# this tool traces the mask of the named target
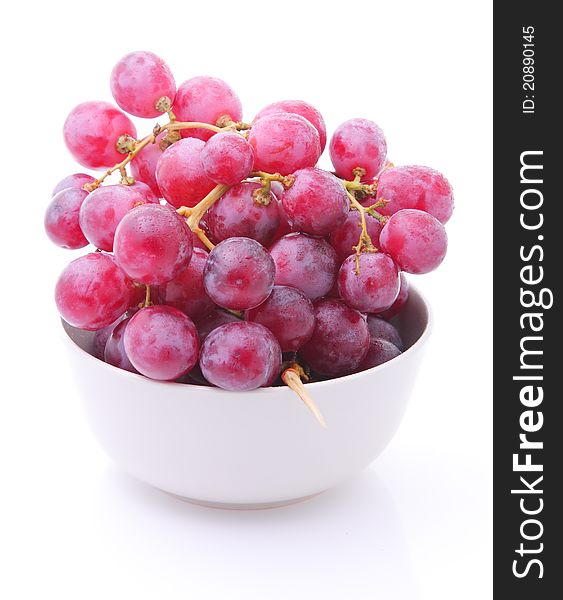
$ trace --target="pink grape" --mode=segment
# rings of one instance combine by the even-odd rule
[[[219,119],[228,117],[234,122],[242,121],[242,106],[239,98],[226,82],[220,79],[207,76],[198,76],[187,80],[179,86],[173,108],[178,121],[190,121],[201,122],[216,125]],[[181,130],[182,137],[194,137],[203,140],[207,140],[214,134],[210,130],[199,128]]]
[[[57,282],[55,290],[55,298],[58,310],[63,319],[71,325],[78,328],[93,331],[98,330],[111,324],[126,311],[130,305],[131,295],[131,283],[124,273],[110,256],[100,253],[90,253],[71,262],[62,272]]]
[[[254,162],[254,152],[252,147],[244,137],[234,132],[226,132],[212,136],[206,143],[202,151],[202,163],[206,176],[217,184],[234,185],[240,182],[248,176],[252,170]]]
[[[408,299],[409,295],[409,289],[410,285],[408,280],[402,271],[400,274],[400,288],[399,293],[395,301],[390,308],[383,312],[378,315],[385,319],[390,319],[395,316],[401,312]]]
[[[123,341],[126,354],[134,367],[142,374],[152,379],[170,381],[178,378],[191,370],[197,363],[200,345],[197,331],[194,324],[190,318],[176,308],[168,306],[150,306],[140,310],[131,318],[125,329]]]
[[[360,365],[368,352],[370,340],[369,330],[364,316],[337,299],[323,298],[314,303],[315,309],[316,323],[312,338],[300,351],[301,356],[312,370],[322,375],[333,376],[339,376],[351,373]]]
[[[163,111],[156,108],[157,102],[163,97],[168,97],[171,103],[175,100],[176,88],[174,78],[168,65],[160,58],[151,52],[143,51],[134,51],[121,58],[112,70],[110,81],[111,92],[116,102],[124,111],[137,117],[148,118],[158,117]]]
[[[136,181],[127,187],[142,196],[147,203],[159,203],[159,196],[153,191],[149,185],[144,183],[141,181]]]
[[[98,248],[109,252],[113,250],[115,232],[123,217],[134,207],[146,203],[145,198],[132,187],[118,184],[99,187],[88,195],[80,208],[80,225],[88,241]]]
[[[172,280],[160,286],[158,292],[160,301],[164,304],[176,307],[195,321],[202,318],[211,312],[215,306],[213,302],[206,293],[203,282],[203,274],[208,255],[205,251],[195,248],[188,266],[183,270]]]
[[[226,390],[239,391],[246,391],[268,386],[272,384],[281,371],[282,353],[278,342],[273,334],[265,327],[257,323],[241,321],[220,326],[209,334],[202,346],[200,357],[200,367],[205,378],[214,385]]]
[[[286,113],[291,113],[296,114],[304,118],[312,124],[318,132],[320,141],[321,153],[323,152],[326,145],[327,136],[326,133],[326,126],[323,118],[319,111],[311,105],[301,100],[287,100],[275,102],[265,107],[259,111],[254,120],[255,121],[263,117],[271,114]]]
[[[340,264],[349,256],[355,253],[354,247],[358,244],[361,232],[361,223],[360,212],[353,210],[348,212],[345,220],[341,225],[334,229],[330,235],[329,242],[336,251]],[[382,227],[378,220],[366,213],[366,228],[374,246],[378,248],[379,242],[379,238]]]
[[[145,204],[130,210],[120,222],[115,233],[114,252],[116,261],[130,278],[146,285],[159,285],[174,279],[190,262],[193,245],[191,232],[184,220],[168,207],[157,204]]]
[[[368,352],[365,358],[357,369],[357,373],[380,365],[400,355],[401,351],[392,343],[383,339],[371,338]]]
[[[117,151],[116,144],[121,135],[128,135],[135,139],[137,134],[135,127],[128,117],[112,105],[102,101],[90,101],[78,105],[70,113],[65,122],[63,130],[65,143],[73,156],[82,166],[93,169],[108,168],[124,160],[124,155]]]
[[[70,188],[82,189],[85,184],[91,183],[95,181],[95,178],[89,175],[82,173],[77,173],[68,176],[62,179],[55,187],[51,195],[54,196],[59,192],[65,189]]]
[[[196,327],[202,344],[210,333],[222,325],[229,323],[242,321],[236,316],[219,308],[215,308],[207,315],[196,322]]]
[[[302,233],[293,233],[282,237],[271,246],[270,253],[274,261],[276,270],[275,279],[275,285],[284,285],[300,289],[309,299],[314,300],[326,295],[332,288],[336,280],[339,265],[335,250],[325,240],[308,236]]]
[[[207,293],[215,303],[224,308],[235,310],[246,310],[259,305],[268,297],[274,285],[275,267],[274,262],[264,247],[255,240],[243,237],[231,237],[221,242],[210,252],[204,271],[204,285]]]
[[[383,132],[380,127],[370,120],[359,118],[355,118],[342,123],[335,131],[330,142],[330,157],[337,176],[351,181],[354,177],[353,170],[359,166],[366,171],[365,178],[372,178],[380,172],[386,162],[387,152],[387,145]]]
[[[383,251],[390,255],[400,268],[408,273],[419,274],[427,273],[437,268],[444,259],[447,249],[447,235],[444,227],[441,222],[431,215],[425,212],[413,209],[403,209],[393,214],[382,230],[380,237],[380,243]]]
[[[202,162],[202,151],[205,145],[203,141],[194,138],[177,141],[163,152],[157,163],[156,172],[156,177],[159,188],[165,199],[177,209],[182,205],[193,207],[201,200],[215,187],[215,183],[204,174]]]
[[[349,306],[363,312],[377,313],[387,309],[392,305],[398,294],[400,285],[399,270],[396,265],[390,257],[380,252],[366,252],[359,255],[359,275],[356,271],[356,255],[351,255],[342,263],[338,275],[338,288],[340,296]]]
[[[163,152],[159,144],[166,135],[165,131],[156,137],[155,143],[144,147],[141,152],[136,155],[134,160],[130,163],[131,173],[135,180],[142,182],[149,186],[153,192],[157,197],[161,197],[162,195],[156,179],[156,169],[158,161]]]
[[[79,217],[81,207],[88,194],[87,192],[79,188],[66,188],[57,193],[53,198],[46,210],[44,221],[45,230],[49,238],[58,246],[70,249],[77,249],[88,245],[88,241],[85,236],[80,226]]]
[[[379,175],[376,200],[385,199],[389,203],[377,210],[385,215],[391,215],[402,209],[416,209],[424,211],[432,215],[444,224],[448,221],[452,214],[454,206],[453,190],[447,179],[440,173],[428,167],[420,166],[400,166],[386,169]]]
[[[267,245],[272,241],[280,223],[278,204],[274,196],[270,194],[271,201],[267,206],[256,202],[253,197],[253,192],[261,188],[261,184],[253,182],[243,182],[229,189],[207,212],[205,216],[206,227],[214,243],[218,243],[230,237],[248,237],[256,240],[263,245]]]
[[[285,190],[285,188],[281,182],[277,181],[271,181],[270,184],[270,190],[274,195],[280,202],[283,194]]]
[[[402,351],[404,347],[401,337],[394,325],[376,315],[370,314],[367,317],[367,322],[370,333],[370,337],[372,340],[381,339],[391,343]]]
[[[105,346],[104,353],[104,358],[105,362],[121,369],[136,373],[138,372],[132,364],[125,351],[124,344],[124,336],[125,330],[131,318],[126,318],[117,324],[110,333]]]
[[[261,305],[246,312],[246,320],[253,322],[260,323],[269,329],[275,336],[278,341],[283,352],[296,352],[311,338],[315,325],[315,313],[312,303],[301,291],[291,287],[283,286],[275,286],[270,295]]]
[[[255,121],[248,137],[248,141],[254,150],[255,157],[254,168],[259,171],[274,173],[278,172],[284,175],[290,174],[299,169],[314,166],[321,154],[319,136],[316,129],[305,119],[298,115],[290,113],[278,113],[263,117]]]
[[[311,167],[298,170],[294,173],[295,180],[290,187],[286,189],[282,197],[282,204],[289,221],[297,230],[314,235],[323,236],[328,234],[345,221],[350,208],[347,193],[339,180],[330,173],[320,169]]]

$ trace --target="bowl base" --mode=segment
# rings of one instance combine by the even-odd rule
[[[304,502],[317,496],[323,493],[322,491],[307,496],[279,501],[260,503],[225,503],[201,500],[186,497],[168,492],[164,492],[173,497],[188,503],[209,508],[228,510],[264,510],[284,507]]]

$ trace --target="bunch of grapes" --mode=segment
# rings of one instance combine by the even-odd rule
[[[45,229],[50,239],[61,248],[77,249],[92,245],[95,250],[72,261],[61,274],[54,294],[61,317],[75,328],[94,331],[96,355],[110,364],[153,379],[211,385],[234,391],[286,384],[296,391],[322,423],[322,418],[302,382],[342,376],[374,367],[398,356],[403,350],[402,340],[389,319],[399,313],[409,297],[406,274],[424,274],[440,266],[448,245],[444,226],[453,211],[452,187],[440,173],[424,166],[395,166],[387,160],[387,143],[381,128],[369,119],[357,118],[341,123],[328,143],[333,173],[316,166],[328,140],[323,116],[304,101],[278,101],[262,109],[250,124],[242,121],[242,105],[236,93],[222,80],[206,76],[190,78],[178,87],[167,64],[151,52],[134,52],[121,59],[110,74],[111,93],[121,109],[102,101],[85,102],[72,109],[64,125],[64,140],[73,157],[85,168],[106,170],[98,178],[82,173],[67,176],[56,186],[45,216]],[[135,125],[124,112],[146,119],[166,115],[169,121],[138,140]],[[120,173],[119,183],[107,184],[112,173]]]

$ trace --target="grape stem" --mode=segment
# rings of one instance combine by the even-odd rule
[[[267,206],[270,204],[271,200],[270,189],[271,191],[271,181],[279,181],[284,187],[286,189],[293,185],[295,179],[294,175],[290,175],[284,176],[279,173],[273,173],[273,174],[261,171],[255,171],[250,174],[250,177],[256,177],[261,179],[262,187],[253,191],[252,195],[255,202],[260,205]]]
[[[323,428],[326,428],[326,421],[313,400],[306,390],[304,384],[309,379],[302,367],[297,363],[291,363],[288,368],[285,369],[281,375],[282,380],[290,389],[296,393],[309,409]]]
[[[151,289],[149,285],[146,285],[146,290],[144,306],[145,308],[150,306],[153,304],[151,300]]]

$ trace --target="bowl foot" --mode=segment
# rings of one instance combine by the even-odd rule
[[[168,492],[165,492],[169,495],[180,500],[196,505],[211,508],[227,510],[262,510],[278,508],[288,506],[306,501],[317,496],[322,493],[322,491],[307,496],[279,501],[260,503],[225,503],[201,500],[186,497]]]

